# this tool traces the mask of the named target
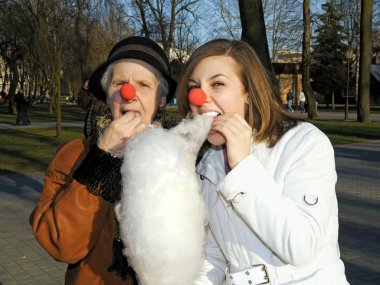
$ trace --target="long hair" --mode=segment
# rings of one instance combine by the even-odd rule
[[[187,85],[190,77],[197,65],[204,59],[211,56],[229,56],[235,60],[237,64],[239,74],[238,75],[248,95],[247,103],[245,113],[245,119],[252,128],[256,142],[267,141],[269,146],[274,146],[286,131],[297,125],[299,120],[287,112],[282,106],[281,98],[277,87],[273,82],[271,76],[261,63],[254,50],[245,42],[236,40],[232,41],[224,39],[217,39],[209,42],[196,49],[189,59],[184,68],[176,91],[176,95],[179,111],[182,116],[186,117],[191,110],[189,105]]]

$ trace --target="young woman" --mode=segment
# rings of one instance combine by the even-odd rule
[[[278,92],[269,76],[251,47],[242,41],[230,41],[221,39],[206,43],[193,53],[184,69],[177,90],[181,115],[207,113],[216,116],[208,136],[208,149],[203,153],[197,168],[204,198],[209,210],[208,234],[205,251],[206,258],[203,270],[196,284],[322,284],[347,284],[343,263],[340,258],[338,243],[338,211],[335,191],[336,175],[333,149],[327,137],[313,125],[299,121],[283,108]],[[200,106],[189,103],[188,94],[193,88],[201,88],[206,94],[206,102]]]

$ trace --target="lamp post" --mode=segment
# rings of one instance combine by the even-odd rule
[[[349,90],[350,70],[350,61],[352,57],[353,53],[351,46],[349,46],[346,51],[347,67],[347,81],[345,106],[345,120],[348,120],[348,112],[349,102],[348,100]]]

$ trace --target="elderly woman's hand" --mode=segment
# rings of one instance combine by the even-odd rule
[[[138,133],[144,130],[147,125],[142,122],[140,114],[132,111],[126,113],[122,116],[112,121],[105,129],[102,134],[99,138],[97,143],[97,147],[117,157],[122,158],[123,156],[123,148],[127,140],[131,138]]]

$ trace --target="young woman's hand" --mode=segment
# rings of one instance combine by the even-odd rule
[[[126,113],[118,118],[112,121],[104,130],[102,134],[99,138],[97,144],[98,148],[110,153],[115,156],[119,157],[119,158],[123,157],[123,151],[122,151],[126,141],[145,129],[146,125],[142,122],[140,114],[132,111]]]
[[[252,130],[248,123],[237,113],[226,113],[219,116],[214,120],[213,124],[212,129],[221,133],[226,139],[227,155],[228,162],[230,167],[233,168],[242,160],[247,157],[250,153],[252,133]]]

